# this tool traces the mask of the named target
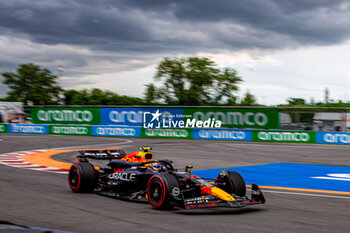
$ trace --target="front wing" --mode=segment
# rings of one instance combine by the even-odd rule
[[[217,207],[240,208],[249,205],[263,204],[265,203],[265,199],[261,191],[257,185],[253,184],[252,187],[251,196],[250,200],[248,197],[240,197],[236,195],[232,194],[232,197],[236,200],[234,201],[226,201],[222,200],[219,198],[212,195],[204,195],[200,197],[185,199],[184,202],[184,208],[187,209],[204,208]]]

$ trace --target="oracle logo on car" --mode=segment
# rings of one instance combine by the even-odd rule
[[[136,174],[134,173],[129,173],[121,172],[117,172],[119,173],[114,173],[109,175],[108,178],[111,179],[125,181],[135,181],[136,179]]]

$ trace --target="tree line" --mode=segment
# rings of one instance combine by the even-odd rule
[[[59,77],[53,74],[50,70],[31,63],[19,65],[16,72],[2,72],[3,84],[7,85],[9,90],[6,97],[0,100],[7,101],[23,102],[26,106],[27,104],[38,105],[157,105],[200,106],[261,106],[254,95],[248,91],[241,98],[237,94],[239,88],[239,84],[243,82],[237,71],[231,67],[220,68],[215,62],[205,57],[198,57],[178,58],[163,58],[157,67],[154,77],[154,82],[147,84],[143,98],[124,95],[120,95],[114,92],[107,90],[102,90],[97,88],[80,90],[68,89],[63,89],[58,82]],[[327,101],[324,103],[315,103],[313,102],[307,103],[305,99],[292,97],[287,100],[288,104],[280,105],[280,107],[287,106],[305,107],[306,106],[332,106],[339,107],[350,106],[350,104],[339,101]]]
[[[3,78],[3,84],[7,85],[9,90],[6,97],[0,100],[22,102],[25,104],[42,105],[152,105],[190,105],[194,106],[203,105],[258,105],[255,96],[248,92],[240,100],[236,94],[238,90],[238,84],[242,82],[242,78],[238,75],[237,71],[232,68],[219,68],[214,62],[207,58],[193,57],[187,58],[164,58],[158,65],[156,73],[154,77],[154,83],[147,84],[145,93],[143,98],[124,95],[120,95],[114,92],[107,90],[102,90],[97,88],[80,90],[68,89],[63,89],[58,83],[59,77],[53,74],[50,70],[31,63],[19,65],[16,72],[4,72],[1,74]]]

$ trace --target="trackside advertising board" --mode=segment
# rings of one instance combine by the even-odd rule
[[[266,131],[260,130],[254,130],[253,133],[253,141],[260,142],[282,142],[303,143],[315,143],[316,134],[312,131],[284,131],[280,130],[274,131],[270,130]]]
[[[43,123],[54,124],[52,123],[61,124],[89,124],[93,125],[96,124],[100,124],[100,108],[31,108],[31,117],[33,123]]]
[[[0,124],[0,133],[41,134],[88,136],[103,136],[126,137],[164,138],[202,139],[207,140],[219,140],[242,141],[269,142],[274,142],[307,143],[330,144],[337,144],[350,145],[350,132],[325,132],[303,131],[269,130],[229,129],[231,128],[146,128],[131,126],[99,125],[95,125],[91,126],[87,125],[64,125],[59,124],[55,125],[50,124]]]
[[[346,144],[350,145],[350,133],[344,132],[317,132],[316,135],[316,143],[327,144]]]
[[[144,113],[149,113],[156,112],[158,109],[162,114],[173,116],[173,120],[183,120],[182,113],[183,115],[183,109],[175,108],[101,108],[100,111],[101,124],[106,125],[111,125],[134,126],[143,126],[144,118]]]
[[[162,128],[157,129],[151,128],[146,128],[148,129],[142,128],[142,137],[159,138],[180,138],[191,139],[192,137],[192,130],[188,128],[170,128],[166,129]]]
[[[197,129],[192,129],[192,138],[195,139],[220,140],[243,141],[252,141],[252,130],[230,129],[203,129],[195,128]]]
[[[216,120],[221,122],[221,128],[243,128],[266,129],[280,129],[279,118],[279,111],[276,109],[245,109],[223,108],[136,108],[77,108],[73,107],[37,108],[31,108],[31,117],[33,123],[50,124],[77,124],[100,125],[143,126],[146,116],[153,118],[153,113],[160,112],[168,121],[163,126],[167,128],[177,128],[176,122],[191,120],[195,119],[197,121]],[[160,123],[164,123],[162,119]]]
[[[106,125],[115,125],[134,126],[141,126],[143,117],[142,110],[141,108],[101,108],[100,111],[101,124]]]
[[[6,133],[7,131],[7,125],[5,124],[0,124],[0,133]]]
[[[91,135],[91,126],[79,125],[49,125],[50,130],[50,134],[61,135],[83,135],[87,136]]]
[[[191,115],[193,119],[204,121],[210,118],[221,121],[222,123],[222,128],[236,128],[275,129],[280,129],[279,118],[279,111],[275,109],[247,109],[213,108],[190,108],[188,109],[184,109],[184,115]]]
[[[141,129],[140,127],[126,126],[91,126],[91,135],[94,136],[106,136],[125,137],[141,137]]]
[[[49,134],[49,127],[48,125],[34,124],[8,124],[8,133],[19,133],[38,134]]]

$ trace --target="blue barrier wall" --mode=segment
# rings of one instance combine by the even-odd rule
[[[344,132],[317,132],[316,135],[316,143],[325,144],[350,144],[350,133]]]
[[[106,136],[125,137],[141,137],[141,129],[140,127],[126,126],[92,126],[91,129],[91,135],[94,136]]]
[[[19,133],[36,134],[49,134],[49,125],[39,124],[8,124],[7,127],[7,132],[10,133]]]
[[[187,138],[207,140],[216,140],[239,141],[256,141],[252,135],[259,133],[262,130],[239,129],[217,128],[193,128],[191,129],[185,129],[191,133]],[[122,112],[119,113],[124,114],[126,120],[124,121],[114,122],[120,124],[129,124],[132,126],[117,125],[91,125],[91,132],[87,135],[96,136],[132,137],[145,137],[140,126],[133,126],[131,124],[137,125],[142,124],[136,118],[132,118],[133,112]],[[1,132],[27,134],[50,134],[50,126],[54,126],[56,125],[36,124],[1,124]],[[350,133],[346,132],[311,132],[316,134],[316,138],[315,143],[320,144],[331,144],[350,145]],[[180,119],[183,115],[180,109],[170,109],[173,111],[168,114],[174,114]],[[142,110],[134,107],[135,116],[137,115],[136,111]],[[104,119],[104,122],[109,122],[111,119]],[[280,131],[283,132],[295,132],[293,131]],[[129,118],[125,115],[130,114]],[[275,133],[275,130],[270,131]],[[167,139],[167,136],[162,137]],[[293,142],[294,143],[298,143],[297,141]],[[114,111],[117,108],[113,108]],[[66,126],[72,126],[71,124]],[[79,126],[78,124],[73,126]],[[80,126],[86,126],[85,124]]]

